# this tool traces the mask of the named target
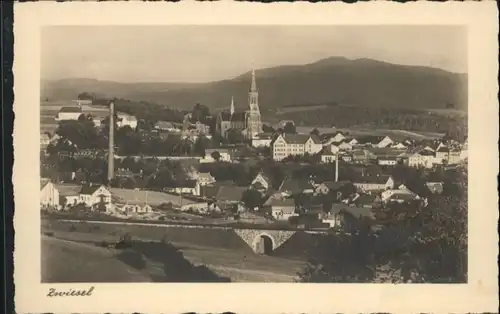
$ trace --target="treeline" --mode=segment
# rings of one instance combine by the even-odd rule
[[[391,108],[378,108],[347,106],[330,106],[326,108],[296,112],[289,112],[279,116],[280,120],[292,120],[298,125],[313,125],[331,127],[332,125],[338,128],[345,128],[357,126],[361,126],[377,128],[398,129],[413,131],[423,131],[441,133],[445,133],[452,138],[461,141],[467,136],[467,117],[450,115],[446,116],[438,113],[407,109]]]

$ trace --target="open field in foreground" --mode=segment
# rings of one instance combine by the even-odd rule
[[[204,265],[217,276],[229,278],[233,282],[293,282],[297,272],[304,266],[305,261],[277,256],[262,256],[254,254],[248,245],[233,232],[221,230],[201,229],[149,227],[133,228],[126,226],[119,228],[115,226],[103,225],[98,228],[94,225],[85,224],[77,225],[66,223],[49,222],[45,221],[42,227],[42,233],[52,232],[53,241],[64,241],[78,246],[78,269],[84,267],[88,258],[91,269],[100,272],[98,265],[102,263],[104,271],[109,259],[113,260],[114,253],[109,249],[97,248],[95,244],[104,241],[115,244],[124,233],[129,233],[134,240],[147,241],[157,241],[166,236],[167,240],[184,254],[185,259],[195,266]],[[149,259],[147,269],[137,273],[132,272],[133,276],[125,274],[126,279],[120,280],[132,282],[141,280],[162,281],[157,279],[165,267],[161,262]],[[59,275],[58,263],[50,263],[46,262],[42,269],[45,278],[58,278],[66,276],[70,279],[61,279],[55,281],[79,281],[80,275],[72,275],[71,271],[64,271],[65,276]],[[42,242],[42,257],[49,253],[60,256],[56,260],[66,260],[67,249],[54,249],[49,247],[46,252],[47,243]],[[94,255],[103,256],[100,262]],[[70,255],[68,265],[72,264]]]

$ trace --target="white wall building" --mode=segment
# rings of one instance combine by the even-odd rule
[[[59,209],[59,192],[57,188],[53,183],[48,180],[42,180],[41,182],[40,201],[40,205],[43,207],[50,207],[52,208]]]
[[[81,107],[74,106],[74,107],[61,107],[55,119],[56,121],[73,120],[78,120],[79,118],[83,113]]]
[[[273,159],[278,161],[283,159],[291,155],[293,156],[309,154],[309,155],[313,155],[320,152],[323,147],[318,138],[314,136],[303,134],[281,134],[275,141],[272,148],[272,153]]]
[[[125,113],[117,113],[117,124],[118,128],[125,127],[123,126],[128,126],[135,130],[137,128],[138,122],[136,117],[132,115]]]

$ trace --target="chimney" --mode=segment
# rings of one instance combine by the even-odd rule
[[[109,136],[108,157],[108,182],[112,180],[114,177],[114,102],[112,101],[109,106]]]
[[[338,177],[339,177],[338,173],[339,169],[339,155],[337,152],[336,156],[335,167],[335,182],[338,182]]]

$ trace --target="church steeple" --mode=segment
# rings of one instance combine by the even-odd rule
[[[249,93],[249,109],[247,112],[247,138],[252,138],[256,135],[262,133],[262,125],[260,112],[258,98],[258,92],[256,84],[255,70],[252,68],[252,78],[251,85]]]
[[[232,96],[231,101],[230,110],[230,114],[233,115],[235,111],[234,102],[234,96]]]
[[[256,82],[255,75],[255,71],[256,70],[252,69],[252,79],[250,91],[253,92],[257,92]]]

